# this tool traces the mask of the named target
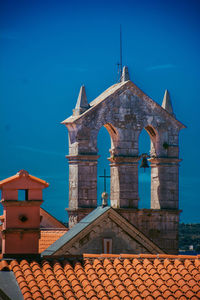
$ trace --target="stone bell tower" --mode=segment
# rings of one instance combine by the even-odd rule
[[[4,180],[0,181],[0,188],[2,191],[2,198],[1,202],[3,206],[3,216],[0,218],[3,224],[2,233],[2,251],[3,257],[11,257],[21,255],[38,255],[38,246],[40,235],[40,206],[43,202],[42,197],[42,190],[50,185],[46,182],[31,175],[26,170],[21,170],[15,175]]]
[[[69,153],[67,157],[69,161],[69,226],[71,227],[97,206],[97,162],[98,158],[97,135],[103,125],[108,131],[111,139],[110,159],[111,188],[110,192],[111,206],[129,221],[169,253],[176,253],[178,245],[179,201],[179,152],[179,131],[186,127],[175,118],[168,90],[165,93],[162,105],[158,104],[149,97],[132,82],[129,77],[128,68],[124,66],[121,82],[110,87],[94,100],[88,103],[84,87],[81,88],[77,103],[72,116],[61,122],[67,127],[69,134]],[[141,157],[138,144],[139,136],[143,128],[148,132],[151,142],[150,156],[151,178],[151,209],[138,209],[138,162]]]

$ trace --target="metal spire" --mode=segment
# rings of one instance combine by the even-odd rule
[[[122,75],[122,27],[120,23],[120,79]]]
[[[117,64],[118,68],[118,76],[117,80],[118,82],[121,81],[122,73],[123,72],[122,67],[122,27],[120,23],[120,60]]]

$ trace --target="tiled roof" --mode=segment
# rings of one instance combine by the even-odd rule
[[[54,227],[54,229],[61,228],[65,228],[63,229],[67,228],[61,221],[57,220],[54,216],[44,209],[45,208],[40,207],[40,215],[42,218],[40,226],[42,228],[49,228],[53,229]]]
[[[50,184],[45,181],[41,179],[29,174],[28,172],[24,170],[20,170],[16,175],[12,176],[1,181],[0,182],[0,187],[1,187],[5,184],[20,178],[20,177],[24,175],[24,176],[28,177],[34,181],[38,182],[39,183],[40,183],[46,187],[50,186],[48,185]]]
[[[50,230],[41,230],[40,232],[39,249],[39,253],[43,252],[45,250],[52,244],[62,236],[69,230],[67,228],[63,230],[54,229]]]
[[[116,300],[122,299],[127,300],[133,299],[138,300],[146,299],[151,300],[155,299],[162,300],[166,299],[170,300],[177,299],[185,300],[190,299],[195,300],[200,299],[200,256],[176,256],[160,254],[158,255],[123,255],[96,255],[86,254],[78,258],[73,257],[63,258],[59,258],[51,260],[44,259],[40,261],[15,260],[0,262],[0,270],[12,270],[16,278],[25,299],[68,299],[73,300],[78,299],[85,300],[89,299],[94,300],[102,299],[107,300],[111,299]]]

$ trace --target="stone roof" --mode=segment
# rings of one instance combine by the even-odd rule
[[[6,261],[4,260],[0,262],[0,271],[6,275],[12,270],[19,286],[24,299],[57,299],[62,300],[67,299],[74,300],[78,299],[85,300],[98,300],[100,299],[107,300],[111,299],[116,300],[124,299],[125,300],[139,300],[146,299],[150,300],[157,299],[161,300],[170,299],[180,299],[184,300],[191,299],[195,300],[200,299],[200,256],[185,256],[157,255],[128,255],[124,254],[120,255],[97,255],[85,254],[80,257],[64,257],[50,260],[46,259],[42,260],[25,260],[27,259]],[[0,288],[2,288],[2,283],[0,283]]]

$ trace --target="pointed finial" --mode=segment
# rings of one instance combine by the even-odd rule
[[[81,114],[87,110],[90,106],[88,103],[86,94],[84,85],[82,85],[80,89],[79,95],[77,101],[75,109],[73,111],[73,115],[77,116]]]
[[[167,111],[174,116],[172,105],[170,95],[168,91],[169,90],[165,90],[164,99],[163,97],[162,107]]]
[[[129,67],[125,66],[124,65],[122,74],[121,78],[121,82],[124,82],[130,80],[128,68]]]
[[[29,174],[27,171],[22,169],[22,170],[19,171],[18,170],[17,175],[24,176],[28,176]]]

